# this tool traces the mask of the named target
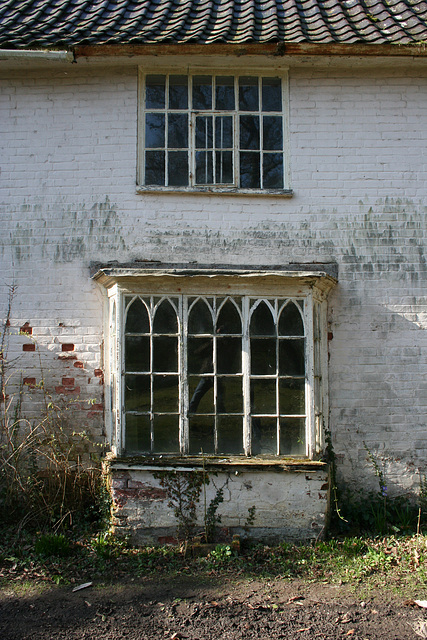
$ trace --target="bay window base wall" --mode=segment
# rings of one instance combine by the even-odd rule
[[[142,459],[143,458],[111,458],[107,464],[107,468],[114,508],[114,521],[115,533],[119,536],[128,536],[132,543],[141,545],[148,544],[153,545],[178,542],[180,522],[175,516],[171,503],[170,488],[175,492],[175,504],[179,496],[184,502],[190,498],[192,489],[188,487],[188,478],[192,482],[206,478],[196,502],[196,518],[193,524],[191,536],[203,535],[205,528],[205,514],[213,500],[220,494],[224,500],[218,503],[215,542],[230,542],[236,533],[243,539],[274,543],[282,541],[308,541],[321,538],[326,533],[329,511],[329,469],[326,463],[315,461],[265,459],[219,458],[200,459],[182,458]]]

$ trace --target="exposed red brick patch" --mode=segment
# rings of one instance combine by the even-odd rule
[[[27,377],[23,379],[23,384],[31,387],[35,387],[36,385],[36,379],[32,377]]]
[[[55,389],[56,393],[66,395],[79,395],[80,393],[80,387],[76,387],[72,388],[73,387],[60,386],[56,386]]]
[[[70,343],[62,343],[61,347],[63,352],[67,352],[74,351],[74,344]]]
[[[75,379],[73,378],[63,377],[62,380],[62,385],[66,387],[73,387],[75,383]]]
[[[29,324],[29,322],[27,322],[21,327],[20,328],[20,332],[21,334],[32,335],[32,328]]]
[[[161,545],[171,544],[172,545],[176,545],[177,541],[176,538],[169,536],[162,536],[158,537],[158,543]]]
[[[81,361],[77,360],[76,363],[75,361],[73,366],[76,368],[80,368],[83,369],[84,367],[84,363]]]
[[[333,332],[329,331],[327,335],[328,341],[331,341],[333,338]]]
[[[34,352],[35,350],[35,344],[29,343],[31,344],[24,344],[22,348],[23,351],[26,352]]]
[[[61,354],[58,356],[58,360],[59,359],[63,361],[74,360],[78,359],[76,355],[62,354]]]
[[[103,371],[100,369],[95,369],[94,372],[95,377],[102,377],[103,375]]]

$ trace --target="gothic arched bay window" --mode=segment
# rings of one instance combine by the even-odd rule
[[[120,286],[120,277],[109,290],[110,309],[114,304],[121,321],[109,337],[107,391],[114,400],[107,406],[122,407],[110,412],[112,439],[117,452],[132,455],[282,456],[311,457],[322,448],[322,424],[326,418],[326,295],[334,281],[329,275],[309,274],[299,279],[293,276],[285,288],[280,278],[268,285],[265,295],[260,295],[259,286],[235,286],[237,293],[230,293],[230,286],[220,282],[210,287],[211,293],[201,294],[202,283],[188,282],[183,278],[166,278],[155,294]],[[183,285],[187,283],[188,292],[183,293]]]

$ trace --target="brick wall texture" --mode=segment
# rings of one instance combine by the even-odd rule
[[[136,193],[138,77],[136,65],[117,67],[81,62],[70,65],[2,73],[0,113],[1,133],[1,315],[6,311],[8,284],[17,286],[12,309],[10,354],[18,359],[15,366],[29,379],[44,377],[49,388],[61,398],[75,399],[74,422],[102,441],[103,292],[89,277],[89,262],[152,260],[179,263],[192,261],[250,266],[335,261],[339,266],[339,283],[329,296],[329,375],[330,425],[341,477],[354,484],[378,486],[363,443],[376,455],[391,489],[402,491],[418,490],[420,473],[427,473],[427,332],[426,290],[427,78],[423,65],[339,66],[314,67],[309,63],[289,70],[291,198],[250,196]],[[27,384],[28,406],[37,407],[40,390]],[[33,331],[17,333],[26,323]]]

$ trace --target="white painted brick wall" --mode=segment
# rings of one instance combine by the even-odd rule
[[[102,387],[95,372],[102,367],[102,294],[89,277],[89,263],[116,260],[123,262],[139,259],[172,262],[232,263],[236,265],[283,264],[290,262],[338,262],[340,283],[330,296],[330,424],[342,476],[356,483],[375,482],[372,466],[367,462],[363,442],[384,462],[390,488],[410,489],[418,484],[417,470],[427,473],[427,434],[426,425],[427,386],[426,289],[427,79],[424,69],[411,64],[406,68],[365,70],[357,68],[319,70],[309,67],[290,70],[290,148],[293,197],[288,199],[269,197],[157,194],[136,195],[137,66],[91,70],[83,64],[61,66],[52,71],[13,71],[1,80],[0,122],[1,132],[1,314],[6,309],[7,285],[14,283],[17,289],[12,312],[12,329],[15,333],[28,321],[40,351],[49,388],[59,387],[64,377],[74,378],[82,402],[92,398],[102,403]],[[21,351],[28,338],[14,335],[11,341],[11,355],[20,357],[18,368],[29,377],[38,377],[34,354]],[[74,344],[77,361],[59,359],[62,340]],[[92,427],[100,438],[102,420],[83,411],[83,427]]]

